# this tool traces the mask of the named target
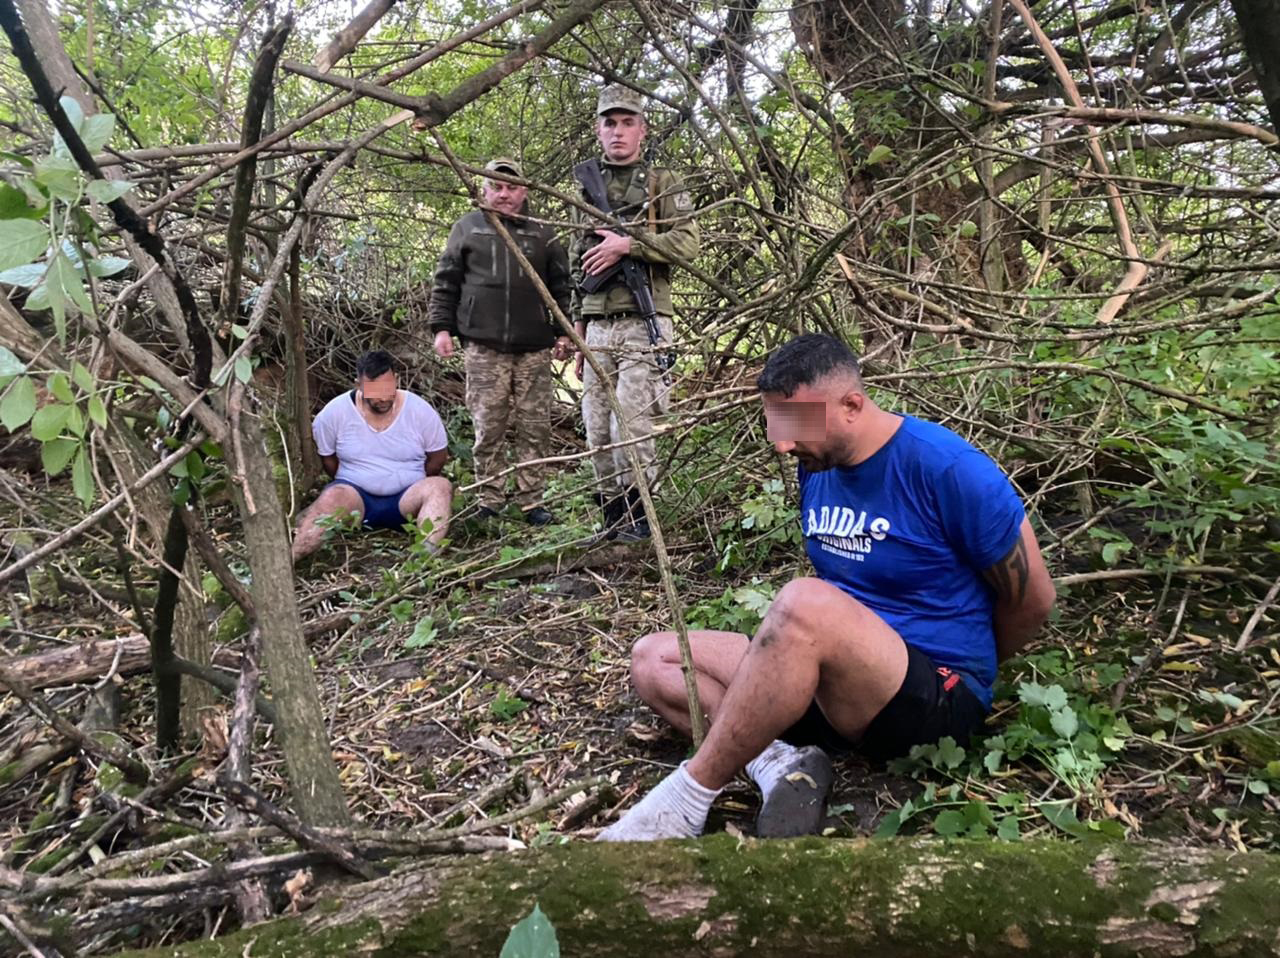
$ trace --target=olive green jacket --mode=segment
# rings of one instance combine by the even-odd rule
[[[550,348],[561,331],[541,300],[536,287],[481,210],[465,214],[453,226],[437,266],[428,309],[428,322],[432,333],[444,331],[504,352],[515,353]],[[569,306],[570,294],[567,252],[549,227],[526,219],[503,217],[505,226],[563,311]]]
[[[632,238],[631,256],[648,266],[652,294],[659,315],[672,315],[670,270],[674,261],[691,261],[699,252],[700,238],[692,202],[681,181],[669,170],[638,163],[623,167],[602,162],[603,176],[614,217],[626,226],[625,230]],[[634,298],[619,273],[615,283],[595,293],[584,293],[579,286],[585,275],[580,262],[583,253],[601,240],[593,231],[598,228],[617,229],[574,207],[572,217],[579,231],[569,253],[573,282],[573,319],[636,310]],[[647,203],[652,195],[655,209],[654,230],[650,230]],[[585,205],[590,205],[578,183],[577,195]]]

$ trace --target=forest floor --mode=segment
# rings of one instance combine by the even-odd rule
[[[565,523],[535,531],[511,516],[483,527],[463,512],[444,558],[429,558],[401,532],[341,534],[299,566],[299,593],[341,777],[355,816],[371,827],[447,825],[494,815],[589,775],[608,775],[614,784],[587,803],[514,825],[509,834],[533,845],[589,837],[685,756],[689,747],[636,698],[627,676],[629,644],[639,635],[670,626],[651,547],[593,544],[592,514],[579,499],[557,504]],[[1240,577],[1137,577],[1093,582],[1065,589],[1047,633],[1024,655],[1003,667],[987,735],[964,750],[944,746],[885,769],[852,757],[839,762],[828,827],[839,836],[916,831],[1013,837],[1062,832],[1085,838],[1144,838],[1239,848],[1280,849],[1280,666],[1274,610],[1261,619],[1243,653],[1233,649],[1264,591],[1261,575],[1280,571],[1266,550]],[[39,869],[96,809],[99,787],[92,776],[76,776],[55,821],[47,816],[73,758],[0,789],[5,865]],[[764,570],[719,576],[708,570],[707,543],[673,524],[666,534],[691,621],[749,620],[748,606],[804,569],[798,548],[775,547]],[[5,655],[29,654],[69,642],[135,632],[127,601],[112,622],[82,594],[59,587],[35,603],[21,580],[6,593]],[[114,838],[116,849],[172,833],[176,826],[215,827],[224,807],[214,793],[192,787],[165,806],[144,812]],[[126,682],[123,735],[143,756],[152,757],[149,679],[137,675]],[[709,829],[751,833],[759,797],[743,779],[717,801]],[[42,736],[16,699],[0,698],[0,751],[10,756]],[[91,545],[67,559],[106,596],[117,595],[115,557]],[[267,793],[289,804],[280,756],[262,723],[254,770]],[[242,624],[216,592],[209,595],[209,616],[224,643],[236,648]],[[46,693],[74,721],[87,687],[70,686]],[[1087,568],[1088,557],[1076,557],[1055,575]]]

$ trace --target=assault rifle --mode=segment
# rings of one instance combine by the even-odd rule
[[[651,345],[657,349],[661,341],[661,334],[656,307],[648,281],[640,263],[632,256],[624,256],[614,268],[602,275],[587,277],[581,288],[587,293],[597,292],[620,269],[626,285],[634,298],[639,315],[644,319]],[[592,159],[576,165],[572,172],[582,186],[587,200],[603,214],[613,215],[599,161]],[[656,350],[656,364],[669,385],[669,372],[674,364],[675,354],[670,350]]]

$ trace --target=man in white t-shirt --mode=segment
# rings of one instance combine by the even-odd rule
[[[356,388],[331,400],[314,420],[313,433],[322,465],[333,480],[301,516],[292,547],[294,561],[317,549],[323,540],[324,530],[317,522],[326,517],[351,517],[371,528],[401,528],[409,519],[429,528],[426,542],[433,552],[446,534],[452,495],[451,483],[439,474],[448,458],[446,433],[440,417],[431,405],[415,394],[399,389],[392,356],[383,350],[368,352],[358,360]]]

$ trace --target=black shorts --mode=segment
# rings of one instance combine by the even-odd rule
[[[794,746],[816,745],[831,753],[856,752],[878,761],[906,756],[914,745],[934,743],[948,735],[963,745],[983,723],[988,710],[958,672],[937,665],[924,653],[908,644],[908,668],[900,689],[871,722],[858,742],[851,742],[831,726],[815,701],[803,717],[779,737]]]

